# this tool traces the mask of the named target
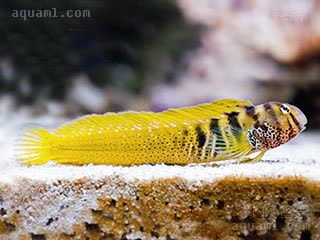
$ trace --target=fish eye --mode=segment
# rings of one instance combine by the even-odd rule
[[[283,103],[280,107],[280,111],[284,114],[286,114],[290,113],[290,107],[288,105],[284,104]]]

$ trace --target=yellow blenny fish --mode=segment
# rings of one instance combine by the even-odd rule
[[[226,99],[196,106],[178,109],[170,109],[161,113],[145,112],[139,112],[107,113],[103,115],[87,115],[50,131],[42,128],[31,128],[22,135],[16,149],[18,160],[22,163],[29,165],[33,164],[40,165],[51,160],[63,164],[72,164],[77,165],[90,164],[131,165],[149,163],[181,164],[213,162],[225,160],[236,159],[242,162],[248,162],[260,160],[266,151],[287,142],[304,130],[307,120],[304,114],[295,106],[276,102],[270,102],[255,106],[251,102],[232,99]],[[252,153],[259,153],[250,159]]]

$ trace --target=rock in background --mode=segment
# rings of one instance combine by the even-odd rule
[[[203,25],[205,29],[201,36],[201,46],[189,54],[184,66],[176,80],[173,84],[161,84],[153,89],[153,101],[155,106],[160,109],[189,105],[221,98],[233,97],[243,99],[249,99],[256,103],[268,101],[290,101],[302,108],[308,116],[310,125],[319,126],[320,120],[319,112],[320,108],[320,64],[319,60],[320,46],[320,2],[310,0],[282,2],[270,0],[261,2],[243,0],[217,1],[199,0],[201,1],[181,0],[178,2],[185,16],[190,22]]]

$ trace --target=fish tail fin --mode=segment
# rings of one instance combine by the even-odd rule
[[[34,128],[27,129],[24,133],[20,135],[20,137],[15,145],[15,149],[14,149],[17,160],[21,163],[28,165],[40,165],[45,163],[53,159],[53,156],[51,148],[52,144],[53,136],[54,135],[45,129],[37,127],[32,127]]]

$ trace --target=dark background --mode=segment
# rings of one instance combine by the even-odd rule
[[[239,17],[238,13],[244,14],[252,8],[246,1],[228,1],[229,15],[212,6],[212,12],[222,14],[213,21],[205,21],[200,18],[206,15],[199,12],[199,20],[191,16],[193,6],[188,5],[188,1],[158,0],[129,0],[107,1],[53,0],[38,2],[25,0],[1,1],[0,12],[0,97],[0,101],[9,94],[14,104],[12,111],[24,107],[36,109],[35,114],[50,114],[45,103],[53,101],[66,110],[58,113],[71,116],[92,112],[118,111],[131,109],[136,110],[162,110],[168,107],[175,107],[213,100],[222,97],[238,97],[240,87],[244,93],[239,96],[257,103],[272,100],[287,101],[300,107],[307,115],[310,127],[320,127],[320,93],[319,56],[318,51],[310,51],[293,59],[285,59],[277,57],[276,51],[266,52],[253,44],[251,34],[232,24]],[[237,48],[255,55],[255,59],[262,59],[261,69],[271,63],[275,74],[265,78],[263,74],[252,77],[249,73],[247,78],[242,82],[236,78],[243,69],[240,65],[233,77],[228,75],[237,64],[231,62],[238,57],[237,51],[233,50],[233,42],[242,48]],[[85,9],[90,11],[90,18],[74,18],[16,18],[12,16],[13,10],[32,9],[48,9],[57,8],[58,14],[63,13],[68,9],[77,10]],[[72,91],[80,80],[84,75],[87,88],[99,89],[99,94],[107,96],[107,101],[102,98],[91,105],[82,103],[93,99],[82,99],[91,94],[78,97],[70,97]],[[221,32],[233,40],[227,47],[218,45],[226,40],[215,42]],[[201,63],[202,56],[208,56],[221,62],[219,66]],[[182,87],[190,82],[198,89],[190,88],[190,94]],[[256,67],[249,62],[246,72],[256,72]],[[211,84],[217,87],[208,93],[202,95],[202,89],[210,88]],[[217,70],[223,73],[227,77],[218,78]],[[242,31],[245,36],[238,37],[236,30]],[[320,45],[318,39],[314,39],[315,45]],[[227,88],[218,87],[224,82]],[[248,82],[251,88],[242,85]],[[319,12],[311,13],[310,18]],[[298,25],[294,31],[299,31]],[[285,93],[290,88],[290,94]],[[315,72],[310,78],[310,73]]]

